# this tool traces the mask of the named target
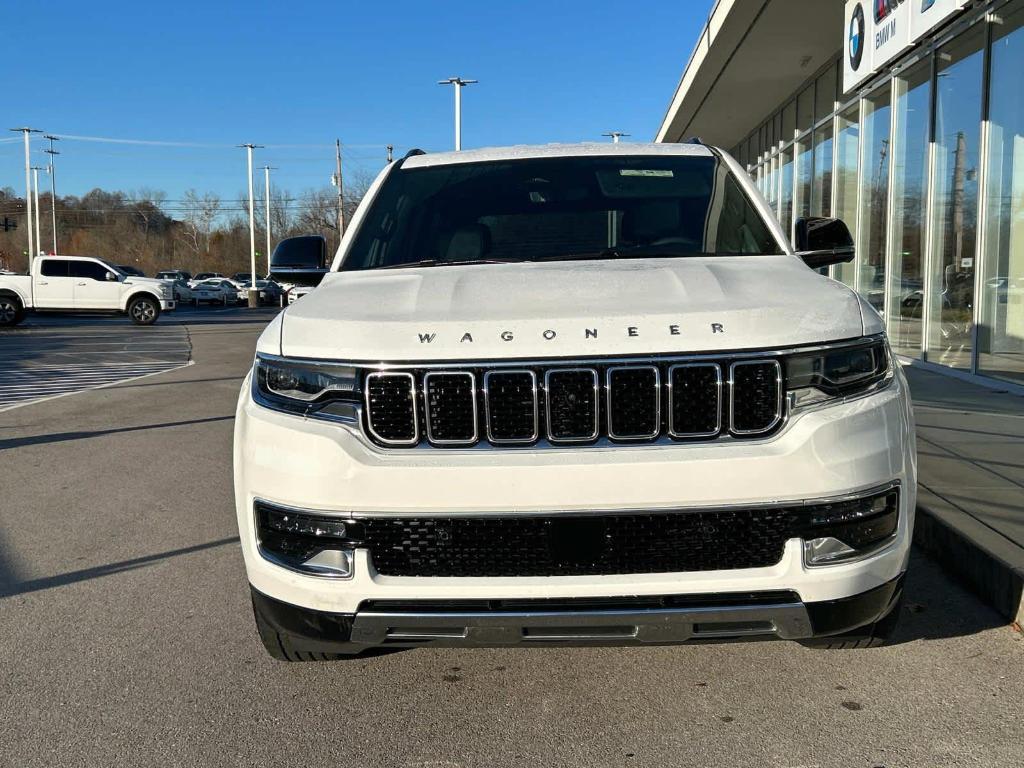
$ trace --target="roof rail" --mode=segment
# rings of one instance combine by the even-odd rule
[[[689,138],[683,143],[688,144],[699,145],[703,146],[705,145],[699,136],[694,136]]]
[[[402,160],[415,156],[424,155],[427,153],[423,150],[418,148],[412,148],[403,156]]]

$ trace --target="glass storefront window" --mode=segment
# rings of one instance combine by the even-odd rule
[[[791,145],[780,154],[780,161],[779,180],[781,188],[779,194],[779,219],[783,229],[791,241],[791,237],[793,217],[793,182],[794,178],[793,159],[793,152],[795,145]]]
[[[890,87],[886,85],[864,98],[864,109],[861,169],[860,231],[857,240],[857,263],[859,267],[858,291],[880,312],[884,312],[886,235],[889,182],[890,134],[891,111],[890,102]]]
[[[893,158],[894,171],[893,202],[894,249],[889,280],[888,307],[888,330],[893,349],[899,354],[911,357],[921,357],[924,296],[923,276],[926,235],[926,203],[927,199],[930,91],[930,62],[926,61],[899,77],[896,84],[895,111],[896,125]]]
[[[1024,381],[1024,89],[1021,85],[1021,73],[1024,69],[1024,2],[1019,2],[1000,13],[1002,23],[994,26],[991,55],[990,104],[986,204],[984,222],[985,262],[978,341],[978,367],[982,373],[1019,382]]]
[[[978,201],[979,146],[982,103],[984,25],[978,24],[938,50],[936,61],[935,165],[932,238],[933,248],[928,300],[929,304],[927,337],[929,361],[968,370],[971,366],[975,259]]]
[[[811,143],[811,134],[806,134],[797,141],[796,145],[795,180],[794,203],[794,214],[796,218],[803,218],[811,215],[811,194],[813,175],[813,153],[814,149]]]
[[[833,133],[832,123],[825,123],[814,132],[814,146],[813,177],[810,210],[810,216],[831,216],[832,198]]]
[[[801,133],[810,129],[814,121],[815,91],[814,85],[812,84],[802,91],[797,98],[797,131]]]
[[[815,121],[819,121],[833,113],[835,107],[837,84],[837,70],[836,66],[831,66],[816,80],[815,111]]]
[[[843,220],[853,233],[856,229],[858,192],[858,162],[860,138],[859,115],[859,106],[855,103],[838,116],[837,136],[835,142],[836,168],[836,196],[834,202],[834,216]],[[854,262],[835,265],[833,277],[852,287],[855,283],[856,268]]]
[[[782,115],[782,135],[783,141],[791,141],[795,135],[796,127],[796,104],[794,100],[788,104],[783,110]]]

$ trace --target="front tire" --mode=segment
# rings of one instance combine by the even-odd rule
[[[288,635],[278,632],[271,622],[265,619],[254,599],[253,604],[253,610],[259,636],[268,654],[278,661],[293,662],[331,661],[354,657],[345,655],[302,650],[295,647]]]
[[[25,318],[25,311],[19,299],[13,296],[7,295],[0,295],[0,327],[12,327],[19,324]]]
[[[160,307],[158,302],[153,298],[146,296],[142,296],[132,300],[128,307],[128,314],[131,320],[135,325],[146,326],[151,325],[155,323],[160,314]]]
[[[801,641],[803,645],[810,648],[819,649],[848,650],[879,647],[888,644],[894,635],[899,621],[903,603],[902,593],[890,610],[885,616],[866,626],[837,635]]]

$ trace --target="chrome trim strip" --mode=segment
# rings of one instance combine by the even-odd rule
[[[884,333],[870,336],[841,340],[831,343],[787,347],[770,350],[733,350],[725,349],[682,355],[655,353],[646,353],[629,356],[618,356],[604,357],[597,355],[581,357],[565,357],[455,360],[446,362],[414,360],[401,362],[353,361],[344,361],[315,358],[284,357],[262,353],[256,355],[261,358],[286,362],[345,366],[378,371],[418,369],[435,369],[498,368],[513,367],[518,368],[559,366],[572,368],[597,364],[601,365],[686,362],[691,361],[715,361],[724,359],[775,358],[787,355],[811,353],[877,343],[886,339]]]
[[[535,371],[524,369],[514,369],[510,370],[488,371],[484,374],[483,392],[485,409],[485,420],[487,437],[488,441],[496,445],[522,445],[534,443],[539,437],[539,398],[537,378]],[[533,400],[533,431],[531,436],[527,438],[499,439],[493,436],[491,428],[491,420],[489,386],[490,377],[495,374],[524,374],[530,376]]]
[[[432,371],[424,374],[423,379],[424,414],[425,429],[428,441],[432,444],[441,446],[450,445],[471,445],[476,443],[479,439],[478,409],[476,395],[477,389],[475,375],[469,371]],[[468,376],[470,380],[471,398],[471,408],[473,420],[473,434],[471,439],[443,439],[434,437],[431,422],[431,414],[429,394],[429,382],[431,378],[438,376]]]
[[[547,438],[553,443],[564,444],[573,443],[590,442],[598,438],[600,427],[600,379],[596,369],[587,367],[579,367],[575,368],[551,368],[545,372],[544,380]],[[561,438],[554,436],[551,423],[551,393],[550,379],[553,374],[567,373],[584,372],[591,374],[593,380],[594,398],[594,414],[593,421],[594,427],[592,433],[588,436]]]
[[[364,397],[367,417],[366,424],[371,435],[382,444],[392,446],[409,446],[416,445],[420,440],[417,403],[416,380],[412,373],[404,372],[389,372],[377,371],[366,374],[367,385]],[[384,438],[377,433],[373,426],[373,416],[370,404],[370,391],[369,382],[372,378],[399,377],[408,379],[411,392],[413,411],[413,438],[408,440],[391,440]]]
[[[661,433],[661,385],[659,368],[655,365],[635,365],[633,366],[624,366],[610,367],[606,370],[605,383],[607,414],[607,434],[610,439],[622,441],[649,440],[656,438]],[[614,433],[613,424],[612,377],[614,373],[633,370],[654,371],[655,427],[653,432],[635,435],[619,435]]]
[[[783,416],[783,382],[781,364],[776,360],[752,360],[731,363],[729,369],[729,428],[731,433],[735,435],[755,435],[769,432],[779,424]],[[775,416],[771,423],[766,427],[754,430],[739,430],[734,427],[734,405],[735,401],[734,372],[737,367],[766,364],[774,365],[776,372],[776,380],[777,392]]]
[[[722,395],[723,379],[721,367],[718,363],[685,363],[669,366],[666,384],[668,391],[668,433],[671,437],[688,439],[693,438],[714,437],[722,432]],[[680,368],[698,368],[700,367],[709,367],[714,369],[716,374],[716,428],[709,432],[680,432],[675,430],[674,419],[674,396],[673,377],[674,371]]]

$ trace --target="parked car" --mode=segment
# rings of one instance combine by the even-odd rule
[[[256,281],[256,287],[259,292],[259,301],[261,304],[268,303],[278,303],[279,299],[282,293],[280,288],[275,282],[261,279]],[[248,295],[251,285],[250,281],[243,281],[239,283],[239,294],[240,300],[248,301]]]
[[[287,303],[290,305],[294,303],[301,298],[305,296],[313,290],[314,286],[305,286],[301,285],[292,287],[287,293]]]
[[[914,428],[906,378],[891,354],[882,317],[854,290],[814,271],[855,257],[850,231],[837,219],[801,218],[794,223],[795,247],[748,175],[726,151],[698,144],[607,144],[482,149],[433,155],[412,153],[385,168],[356,212],[342,250],[316,289],[281,313],[263,332],[236,411],[233,465],[236,513],[259,637],[272,657],[291,661],[335,658],[386,645],[529,646],[783,638],[819,647],[861,648],[882,644],[895,631],[910,554],[917,486]],[[322,258],[322,242],[307,257],[279,263],[316,265]]]
[[[115,265],[119,271],[126,275],[137,277],[145,277],[145,273],[141,270],[131,265],[119,265]]]
[[[31,311],[60,312],[75,312],[88,311],[125,313],[136,325],[149,325],[155,322],[162,311],[173,310],[176,305],[172,287],[166,281],[127,275],[99,258],[74,256],[42,256],[33,258],[29,275],[6,275],[0,278],[0,326],[17,325]]]
[[[195,282],[191,284],[190,289],[193,295],[193,300],[196,305],[204,303],[219,303],[225,306],[237,303],[237,290],[233,284],[222,278],[212,278]]]
[[[157,272],[155,277],[158,279],[181,280],[185,281],[186,283],[194,279],[189,272],[182,270],[162,270]]]
[[[194,282],[206,280],[214,278],[221,278],[224,276],[219,273],[215,272],[201,272],[197,273],[193,279]]]
[[[243,282],[247,282],[251,280],[251,272],[239,272],[232,275],[231,279],[239,283]]]

